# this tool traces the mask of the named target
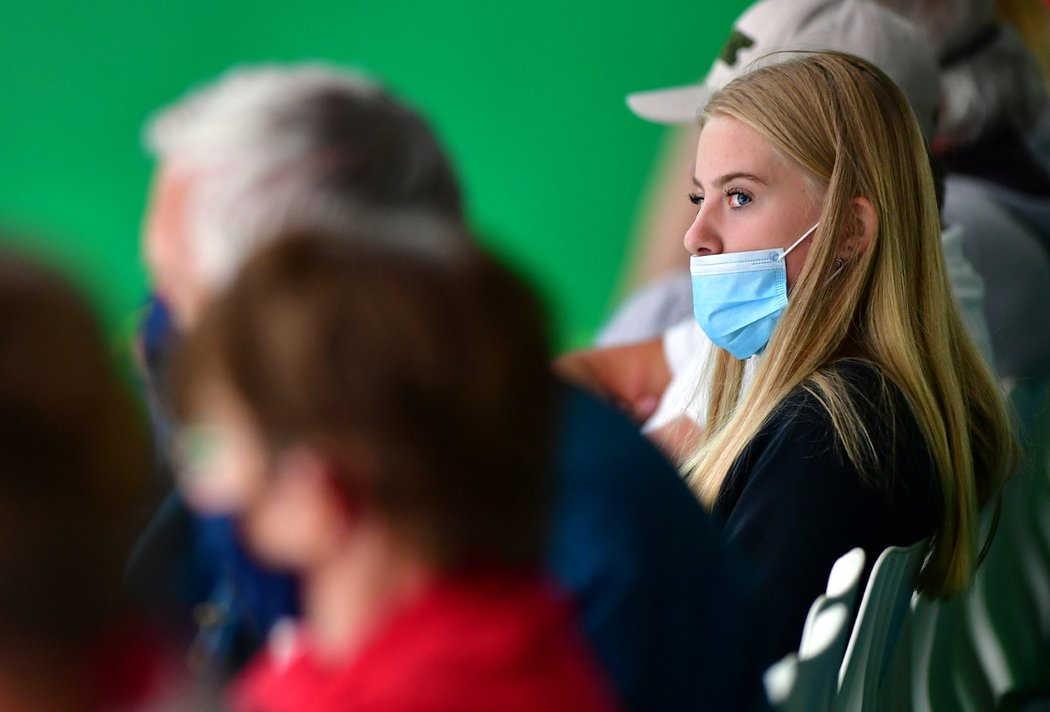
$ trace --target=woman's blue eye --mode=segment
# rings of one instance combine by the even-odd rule
[[[754,199],[749,195],[738,190],[726,191],[729,198],[729,203],[730,207],[735,208],[743,207],[749,204]]]
[[[700,195],[701,194],[694,192],[688,193],[688,198],[690,202],[699,208],[703,205],[704,196]]]

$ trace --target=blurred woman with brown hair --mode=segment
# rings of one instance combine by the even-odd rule
[[[166,665],[155,640],[132,617],[120,592],[123,567],[145,507],[143,485],[151,465],[143,420],[112,365],[103,334],[85,301],[60,276],[25,259],[6,253],[0,256],[0,709],[59,710],[141,709],[158,701],[153,696]]]
[[[271,566],[296,573],[303,585],[304,621],[293,633],[278,629],[270,649],[240,680],[235,707],[252,711],[364,709],[435,710],[606,710],[612,705],[574,628],[567,606],[539,576],[552,489],[549,468],[553,397],[544,320],[534,297],[514,275],[474,247],[460,229],[421,219],[369,227],[358,225],[347,234],[286,236],[251,260],[188,338],[179,369],[180,410],[188,420],[183,488],[197,508],[234,512],[251,551]]]

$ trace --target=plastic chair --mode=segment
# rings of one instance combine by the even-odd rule
[[[825,597],[830,602],[840,602],[845,604],[851,613],[855,606],[858,588],[865,561],[865,554],[863,548],[857,547],[838,559],[834,565],[829,576]]]
[[[826,593],[818,597],[811,607],[804,625],[798,654],[791,654],[769,668],[764,677],[767,698],[773,708],[782,712],[830,710],[837,687],[839,666],[843,656],[849,630],[848,623],[854,607],[865,558],[863,550],[858,547],[837,560],[830,573]]]
[[[998,706],[1008,693],[1027,690],[1045,681],[1050,665],[1050,465],[1046,452],[1050,433],[1050,387],[1046,382],[1023,382],[1011,387],[1011,399],[1018,417],[1018,431],[1025,445],[1025,468],[1007,483],[1002,494],[1002,518],[986,559],[976,573],[972,589],[946,601],[918,601],[914,604],[912,653],[915,662],[912,695],[913,708],[919,712],[944,709],[989,709]],[[982,517],[986,524],[992,513],[985,511]]]
[[[1037,511],[1038,543],[1040,548],[1040,552],[1046,562],[1050,565],[1050,497],[1044,497],[1039,500],[1036,505]]]
[[[911,688],[910,680],[901,680],[900,676],[906,676],[910,667],[910,645],[897,645],[901,638],[908,642],[908,636],[902,632],[910,615],[914,581],[928,550],[928,542],[924,540],[909,547],[890,547],[879,556],[872,570],[849,641],[839,675],[839,688],[834,705],[835,710],[856,710],[907,709],[910,705]]]
[[[802,646],[798,654],[790,654],[768,669],[764,676],[767,698],[772,708],[781,712],[819,712],[830,710],[842,650],[848,630],[848,610],[846,605],[840,602],[820,606],[820,610],[814,614],[818,604],[827,603],[822,595],[814,605],[807,623],[809,627],[806,645]]]

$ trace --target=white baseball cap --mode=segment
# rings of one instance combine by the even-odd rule
[[[749,70],[794,58],[799,51],[838,50],[864,58],[883,70],[900,88],[909,102],[927,141],[933,134],[935,109],[939,94],[939,71],[932,44],[925,32],[897,14],[869,0],[760,0],[738,18],[722,51],[701,84],[629,94],[627,98],[628,107],[639,117],[662,124],[685,124],[693,122],[713,93]]]

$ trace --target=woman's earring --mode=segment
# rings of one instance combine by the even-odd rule
[[[840,257],[836,257],[834,261],[834,265],[836,269],[841,268],[844,264],[845,260],[844,259]]]

